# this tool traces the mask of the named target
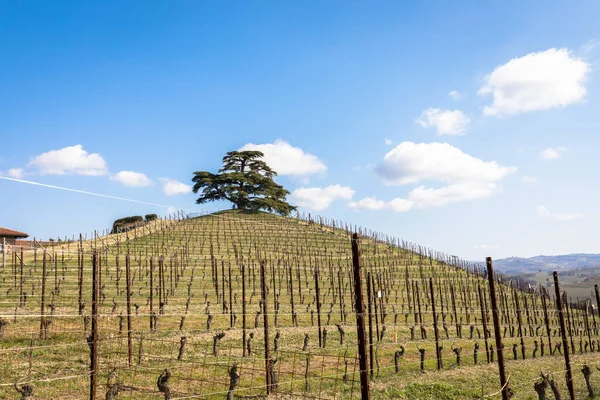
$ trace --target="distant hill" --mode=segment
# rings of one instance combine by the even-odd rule
[[[522,274],[535,273],[539,271],[565,270],[587,268],[600,267],[600,254],[585,254],[580,253],[574,254],[547,256],[542,255],[528,258],[514,257],[494,260],[494,265],[495,269],[508,274]]]

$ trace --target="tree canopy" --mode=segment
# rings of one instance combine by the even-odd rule
[[[194,183],[193,192],[201,194],[195,203],[200,204],[220,200],[227,200],[231,202],[239,209],[253,211],[264,210],[284,215],[289,214],[297,208],[286,202],[286,196],[290,193],[272,179],[278,174],[260,159],[265,155],[259,151],[230,151],[222,159],[223,165],[216,174],[206,171],[195,171],[192,179]]]

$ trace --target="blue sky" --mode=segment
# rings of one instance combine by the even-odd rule
[[[544,1],[376,2],[350,1],[308,2],[140,2],[0,2],[0,173],[5,177],[86,191],[155,204],[140,204],[0,179],[0,226],[21,230],[42,238],[70,235],[109,227],[114,219],[132,214],[165,213],[171,208],[193,211],[225,208],[226,203],[197,207],[189,190],[193,170],[218,170],[224,152],[242,148],[262,149],[300,210],[347,221],[469,259],[600,251],[596,233],[600,218],[597,208],[600,131],[599,105],[600,5],[597,1],[561,2]]]

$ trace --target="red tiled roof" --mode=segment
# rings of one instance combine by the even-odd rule
[[[21,237],[25,238],[29,236],[28,234],[21,232],[5,228],[0,227],[0,236],[20,237]]]

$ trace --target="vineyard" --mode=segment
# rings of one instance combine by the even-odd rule
[[[564,397],[585,398],[594,391],[600,393],[600,321],[591,304],[599,306],[598,288],[590,288],[591,298],[573,299],[563,292],[556,298],[556,286],[529,288],[492,273],[484,263],[474,266],[453,257],[341,222],[308,216],[285,218],[270,214],[231,211],[195,216],[189,215],[158,219],[124,233],[97,232],[30,248],[4,247],[0,275],[0,399],[161,399],[299,397],[311,399],[360,398],[367,392],[371,398],[464,399],[501,398],[510,394],[517,399],[554,397],[557,391]]]

